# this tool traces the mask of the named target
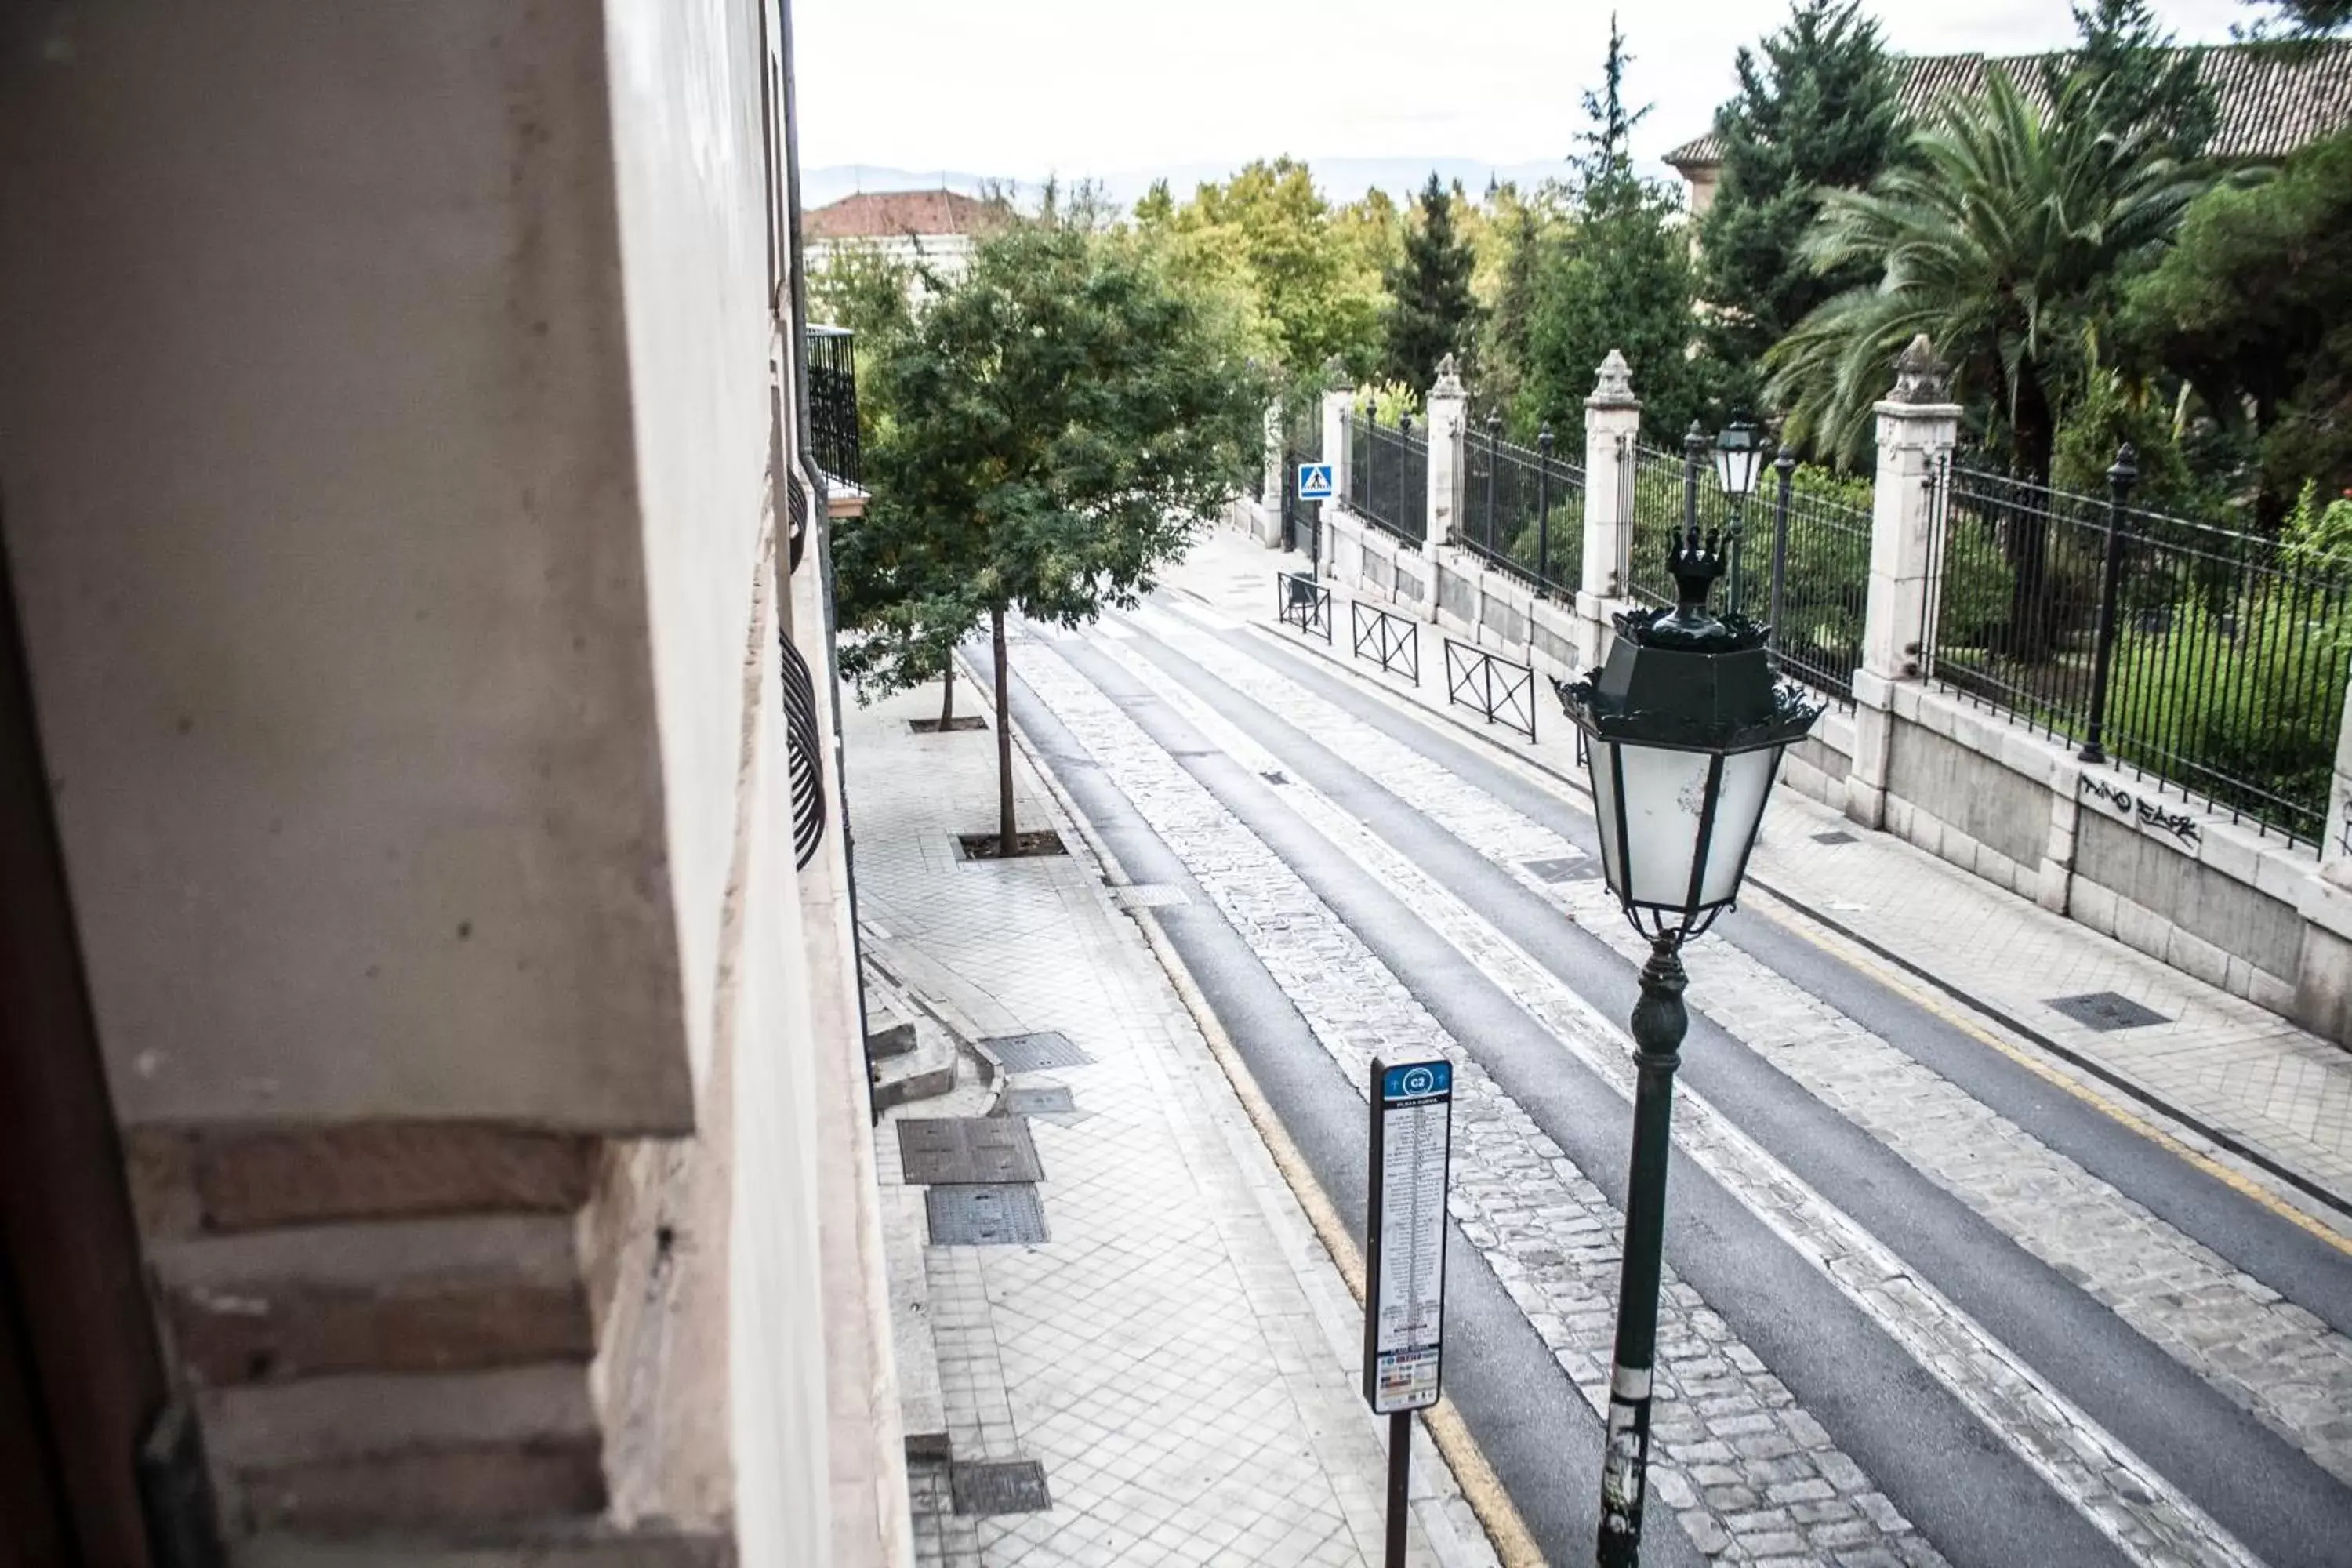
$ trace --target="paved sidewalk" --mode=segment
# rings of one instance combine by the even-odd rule
[[[918,1553],[926,1564],[1368,1564],[1381,1562],[1384,1439],[1353,1386],[1359,1310],[1142,934],[1113,901],[1100,868],[1017,756],[1022,825],[1058,827],[1072,855],[1001,864],[961,860],[950,837],[993,822],[994,737],[983,731],[915,737],[904,721],[933,710],[935,694],[917,692],[846,718],[861,912],[871,952],[943,1022],[974,1038],[1058,1030],[1088,1063],[1009,1078],[1014,1089],[1066,1088],[1075,1110],[1031,1117],[1049,1239],[1038,1246],[928,1246],[923,1267],[955,1461],[1040,1460],[1053,1506],[1042,1513],[954,1514],[942,1466],[916,1466]],[[1453,1568],[1495,1562],[1483,1534],[1433,1448],[1418,1439],[1411,1561]],[[899,1181],[898,1139],[887,1125],[877,1142],[886,1185]],[[941,1114],[920,1101],[891,1118]]]
[[[2105,1099],[2120,1099],[2113,1079],[2137,1091],[2124,1107],[2152,1115],[2166,1134],[2343,1237],[2352,1231],[2352,1055],[2274,1015],[1978,879],[1889,834],[1865,832],[1822,805],[1786,788],[1777,791],[1750,869],[1754,883],[1786,897],[1750,901],[1844,948],[1844,955],[1914,994],[1927,991],[1920,976],[1975,1004],[1969,1022],[2048,1072]],[[1345,589],[1334,589],[1335,638],[1329,647],[1276,624],[1274,573],[1304,568],[1303,557],[1273,553],[1231,531],[1211,533],[1165,581],[1213,621],[1250,623],[1349,668],[1394,695],[1490,737],[1541,768],[1580,781],[1573,735],[1547,689],[1538,692],[1538,742],[1531,743],[1447,705],[1436,628],[1424,626],[1418,687],[1349,657]],[[2111,991],[2155,1010],[2164,1023],[2102,1034],[2053,1007],[2053,1000]],[[2335,1197],[2333,1205],[2199,1133],[2199,1122]],[[2056,1053],[1977,1009],[1997,1010],[2062,1049]]]

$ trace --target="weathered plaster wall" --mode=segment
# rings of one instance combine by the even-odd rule
[[[707,969],[707,831],[662,792],[663,747],[689,778],[705,768],[681,693],[683,621],[709,611],[646,550],[708,498],[682,494],[678,450],[647,477],[654,512],[640,519],[600,13],[518,0],[425,0],[396,7],[223,0],[15,8],[0,39],[0,489],[92,989],[117,1103],[129,1121],[467,1117],[609,1129],[682,1129],[691,1118],[680,954]],[[675,375],[657,388],[672,416],[740,433],[706,380]],[[736,296],[710,257],[673,268],[684,294]],[[670,835],[695,897],[674,905]],[[757,445],[727,467],[757,477]]]

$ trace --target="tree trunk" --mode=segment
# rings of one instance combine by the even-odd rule
[[[954,657],[951,650],[944,665],[942,686],[942,705],[938,724],[939,731],[944,732],[951,729],[954,717],[954,689],[955,674]]]
[[[991,611],[995,693],[997,745],[1000,772],[1000,858],[1010,858],[1017,853],[1012,749],[1008,709],[1008,657],[1004,611],[1001,606]]]

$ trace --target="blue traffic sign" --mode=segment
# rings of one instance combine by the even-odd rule
[[[1333,465],[1328,462],[1304,462],[1298,465],[1297,494],[1300,500],[1328,500],[1334,497]]]

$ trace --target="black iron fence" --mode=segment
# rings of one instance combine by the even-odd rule
[[[1400,675],[1417,687],[1419,682],[1418,650],[1418,621],[1361,600],[1351,600],[1351,638],[1354,656],[1376,662],[1384,672]]]
[[[1318,636],[1328,644],[1333,638],[1330,589],[1309,575],[1280,572],[1276,575],[1278,617],[1282,622],[1297,626],[1305,635]]]
[[[1485,719],[1522,734],[1531,741],[1537,739],[1532,668],[1449,637],[1444,638],[1444,662],[1449,701],[1479,713]]]
[[[2112,761],[2295,843],[2316,844],[2324,827],[2347,675],[2352,673],[2352,571],[2297,557],[2279,542],[2129,506],[2132,468],[2126,449],[2106,498],[2081,496],[1998,472],[1969,456],[1951,460],[1936,479],[1925,671],[1944,689],[2082,747],[2085,760]]]
[[[1552,432],[1544,428],[1534,449],[1502,439],[1499,416],[1490,416],[1484,430],[1465,437],[1465,477],[1458,536],[1464,546],[1497,569],[1526,581],[1550,596],[1571,599],[1580,584],[1584,474],[1581,465],[1566,461],[1554,454]]]
[[[1374,413],[1352,412],[1346,417],[1350,457],[1347,500],[1350,510],[1414,549],[1420,548],[1426,536],[1428,444],[1425,433],[1413,429],[1410,415],[1401,415],[1395,429],[1381,427]]]
[[[1800,468],[1786,452],[1773,466],[1769,494],[1750,501],[1742,551],[1763,546],[1762,570],[1754,570],[1755,552],[1748,552],[1737,609],[1767,621],[1771,628],[1770,648],[1781,671],[1840,700],[1851,701],[1853,675],[1861,663],[1870,570],[1872,512],[1849,482]]]
[[[823,473],[854,486],[863,483],[853,334],[845,329],[813,323],[804,330],[804,346],[809,402],[808,417],[814,459]]]

